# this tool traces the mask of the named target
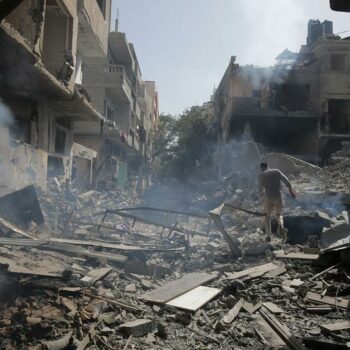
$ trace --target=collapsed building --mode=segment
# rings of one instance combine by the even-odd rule
[[[277,56],[275,67],[262,68],[253,66],[241,66],[236,63],[236,57],[232,57],[228,67],[214,95],[214,100],[218,125],[218,139],[220,143],[226,143],[232,139],[251,138],[273,151],[285,152],[309,161],[317,161],[321,158],[324,159],[340,147],[342,141],[349,139],[350,94],[349,87],[349,64],[350,42],[349,38],[342,39],[333,33],[333,23],[329,21],[310,20],[308,24],[307,44],[301,46],[300,52],[296,54],[287,49]]]
[[[128,166],[137,174],[147,173],[148,180],[152,159],[152,133],[156,130],[158,119],[158,96],[154,82],[143,82],[133,46],[126,41],[125,34],[117,32],[110,33],[111,0],[90,1],[86,0],[60,0],[34,1],[17,1],[17,6],[6,12],[0,28],[0,44],[2,55],[0,66],[0,84],[1,110],[0,119],[1,185],[4,193],[32,184],[45,188],[47,177],[59,177],[66,182],[75,179],[85,188],[98,186],[101,178],[103,186],[109,178],[113,187],[123,187],[128,181]],[[111,58],[117,55],[116,62]]]

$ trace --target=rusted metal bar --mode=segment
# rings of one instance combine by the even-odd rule
[[[262,216],[260,217],[267,215],[264,213],[247,209],[240,207],[237,206],[232,204],[226,203],[224,203],[224,207],[223,209],[237,210],[245,212],[249,214],[257,216]]]
[[[188,229],[178,226],[174,228],[173,226],[164,224],[148,219],[140,217],[117,210],[109,210],[111,209],[107,210],[104,216],[104,218],[105,218],[107,214],[114,214],[123,217],[129,218],[131,219],[140,221],[146,224],[152,225],[175,231],[186,235],[188,234],[193,235],[197,235],[205,237],[208,235],[205,233],[196,231]]]
[[[199,218],[208,219],[209,217],[208,215],[204,214],[199,214],[186,212],[168,209],[156,208],[150,207],[144,206],[146,207],[129,207],[114,209],[109,209],[107,210],[114,211],[139,211],[137,210],[152,211],[159,212],[170,213],[187,216],[190,217],[195,217]],[[96,216],[105,213],[105,211],[101,211],[94,214]]]
[[[105,219],[108,214],[109,210],[107,209],[104,213],[104,215],[101,220],[101,224],[103,224]],[[100,224],[97,228],[97,231],[99,231],[101,226]]]
[[[119,229],[112,225],[105,224],[99,223],[90,222],[82,220],[74,219],[72,219],[71,223],[81,224],[79,225],[95,226],[101,228],[109,229],[114,231],[117,233],[130,233],[130,231],[126,229]]]
[[[220,216],[225,204],[222,204],[222,205],[215,209],[209,212],[209,214],[216,225],[222,234],[224,238],[229,246],[231,253],[234,258],[239,258],[242,254],[240,247],[240,242],[229,235],[226,230]]]

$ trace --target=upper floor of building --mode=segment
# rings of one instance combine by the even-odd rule
[[[232,57],[224,75],[214,95],[214,99],[217,113],[229,116],[233,114],[240,115],[286,115],[300,117],[312,116],[321,118],[324,109],[323,105],[330,99],[350,99],[350,38],[342,39],[338,36],[333,34],[333,26],[331,21],[320,22],[311,20],[308,25],[307,44],[302,46],[299,53],[294,53],[286,49],[276,57],[276,65],[272,67],[239,66],[236,62],[236,58]]]
[[[81,67],[83,57],[102,57],[107,54],[108,46],[108,35],[110,26],[111,6],[111,0],[23,0],[5,19],[24,39],[32,49],[41,59],[45,67],[54,77],[73,90],[76,82],[80,83]]]

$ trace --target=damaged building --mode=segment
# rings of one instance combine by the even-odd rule
[[[80,143],[95,150],[98,154],[95,176],[99,178],[102,169],[108,169],[108,173],[121,188],[126,184],[128,171],[141,178],[140,186],[144,186],[143,180],[147,180],[152,160],[152,134],[156,129],[159,115],[158,106],[158,97],[155,82],[143,81],[139,64],[133,44],[128,42],[125,33],[118,32],[118,19],[115,30],[108,35],[108,53],[99,57],[90,57],[84,60],[82,84],[93,104],[106,119],[106,123],[100,126],[97,121],[86,122],[79,122],[75,124],[75,140]]]
[[[124,76],[117,65],[106,65],[110,61],[112,44],[110,33],[111,1],[107,0],[56,0],[14,1],[2,1],[2,20],[0,30],[0,44],[2,55],[0,63],[0,96],[1,100],[0,139],[0,167],[2,175],[1,190],[7,192],[31,184],[45,188],[47,177],[59,177],[63,182],[78,179],[81,185],[87,188],[96,186],[99,178],[106,169],[105,164],[112,162],[113,175],[120,183],[127,181],[127,163],[136,160],[135,171],[139,171],[141,163],[151,163],[151,130],[155,130],[158,118],[157,95],[154,82],[142,82],[135,53],[132,46],[126,43],[131,56],[130,64],[139,75],[122,80]],[[101,86],[94,84],[94,61],[104,61],[102,74],[98,76]],[[113,46],[121,61],[128,58],[122,47]],[[127,107],[133,124],[128,128]],[[135,78],[136,88],[132,88],[130,81]],[[147,96],[146,106],[140,102]],[[123,96],[123,86],[127,86],[126,92]],[[124,103],[130,97],[131,103]],[[145,133],[142,125],[148,128]],[[142,85],[148,86],[143,90]]]
[[[307,43],[298,54],[285,50],[278,56],[275,68],[240,67],[233,57],[213,101],[189,108],[180,118],[164,116],[158,126],[158,96],[155,82],[143,80],[135,48],[117,27],[110,33],[111,0],[0,0],[0,14],[6,18],[0,24],[0,309],[0,350],[46,350],[176,349],[241,350],[245,349],[286,350],[350,349],[350,311],[350,142],[343,142],[343,149],[332,154],[330,163],[322,167],[283,153],[267,153],[271,150],[280,150],[314,160],[348,137],[347,79],[348,69],[347,40],[333,35],[331,22],[310,21]],[[276,193],[265,186],[264,200],[273,202],[279,212],[272,221],[257,184],[257,165],[271,155],[277,156],[278,167],[285,175],[272,171]],[[186,158],[174,158],[176,166],[158,177],[146,192],[154,162],[162,165],[181,152]],[[215,144],[217,138],[233,156],[222,161],[226,167],[224,176],[217,176],[216,162],[222,149]],[[183,181],[176,181],[173,169],[184,174]],[[279,188],[281,178],[289,191]]]
[[[219,128],[218,136],[219,142],[227,143],[230,139],[251,138],[260,143],[272,151],[279,151],[299,156],[308,161],[318,161],[326,158],[334,151],[339,149],[340,142],[349,139],[349,108],[350,104],[349,73],[350,42],[349,38],[341,38],[333,33],[333,23],[329,21],[310,20],[308,24],[308,32],[306,44],[301,46],[300,52],[296,54],[287,49],[277,56],[275,66],[264,68],[252,66],[240,66],[236,61],[236,57],[232,57],[226,71],[214,96],[215,105]]]

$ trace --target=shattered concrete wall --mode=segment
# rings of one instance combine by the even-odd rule
[[[47,162],[47,152],[40,149],[36,149],[30,145],[20,141],[11,140],[10,137],[8,128],[0,127],[0,152],[1,156],[0,161],[0,170],[1,174],[0,185],[0,192],[5,193],[22,188],[30,184],[34,184],[44,189],[46,188]]]
[[[6,100],[6,109],[9,114],[9,121],[2,124],[0,142],[1,166],[2,174],[4,174],[0,180],[3,187],[14,190],[33,183],[42,188],[46,188],[46,182],[47,176],[61,176],[65,179],[70,178],[73,154],[73,131],[69,120],[66,128],[62,127],[62,121],[49,106],[47,103],[35,103],[30,100],[11,97]],[[57,130],[64,130],[63,141],[60,145],[60,136]]]
[[[72,178],[76,177],[81,184],[86,187],[90,187],[92,185],[93,175],[93,166],[94,160],[97,156],[97,152],[82,145],[74,142],[73,147],[73,159],[72,174]]]
[[[316,79],[314,74],[302,74],[302,70],[293,71],[268,68],[258,68],[251,66],[240,67],[231,61],[214,96],[215,111],[220,127],[218,134],[218,142],[228,143],[230,139],[242,139],[251,138],[272,150],[290,153],[297,155],[305,155],[308,160],[314,160],[320,151],[318,142],[319,134],[318,122],[320,117],[311,105],[311,97],[300,94],[305,100],[299,101],[289,101],[291,106],[300,106],[303,101],[305,110],[290,110],[281,105],[289,100],[284,95],[284,101],[277,102],[283,90],[294,91],[299,86],[305,87],[305,91],[312,90],[312,82]],[[315,91],[311,91],[314,96]]]
[[[16,9],[11,12],[6,18],[6,21],[10,23],[23,37],[27,39],[29,43],[39,51],[40,44],[42,32],[44,14],[45,0],[23,0]]]
[[[74,88],[75,75],[78,70],[76,66],[78,24],[77,9],[77,4],[76,0],[70,0],[52,1],[48,3],[44,0],[24,0],[10,15],[6,17],[6,21],[12,25],[27,41],[33,48],[36,53],[40,55],[49,71],[57,78],[64,81],[70,89]],[[66,68],[66,62],[69,56],[73,57],[70,63],[72,66],[71,72],[67,75],[65,72]]]

